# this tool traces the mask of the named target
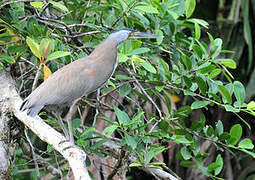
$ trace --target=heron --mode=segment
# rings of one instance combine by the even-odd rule
[[[61,68],[54,73],[49,77],[33,91],[31,93],[28,97],[24,99],[23,103],[21,105],[20,110],[23,111],[27,110],[27,115],[34,117],[39,113],[44,106],[49,105],[58,105],[62,104],[71,103],[77,99],[92,92],[96,90],[106,83],[113,74],[118,64],[118,57],[117,46],[123,42],[130,39],[137,38],[162,38],[162,36],[138,31],[133,29],[123,28],[125,29],[120,29],[112,33],[97,46],[92,52],[89,56],[79,59]]]

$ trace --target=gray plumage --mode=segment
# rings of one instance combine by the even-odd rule
[[[54,73],[48,78],[27,97],[23,102],[20,108],[21,111],[28,110],[27,114],[33,117],[36,116],[45,105],[56,105],[60,104],[69,103],[84,95],[96,90],[106,82],[111,76],[113,74],[118,62],[117,61],[117,46],[121,43],[126,40],[135,33],[139,33],[140,37],[145,37],[140,34],[150,35],[151,34],[141,33],[137,31],[128,29],[122,29],[111,34],[95,48],[93,52],[88,56],[84,58],[79,59],[63,67]],[[147,38],[156,38],[161,36],[153,35]]]

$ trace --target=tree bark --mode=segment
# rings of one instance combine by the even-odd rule
[[[7,109],[8,107],[3,104],[3,100],[1,96],[0,97],[0,179],[9,179],[8,176],[9,176],[8,171],[9,150],[9,132],[10,130],[8,125],[9,119],[9,118],[7,115]]]

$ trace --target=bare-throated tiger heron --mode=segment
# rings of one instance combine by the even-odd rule
[[[63,67],[54,73],[48,78],[27,97],[23,102],[20,108],[21,111],[27,110],[27,114],[33,117],[37,115],[42,108],[47,105],[57,105],[72,102],[80,97],[96,90],[106,82],[113,74],[118,63],[117,56],[117,46],[121,43],[131,38],[158,38],[162,36],[145,33],[130,29],[121,29],[116,31],[111,34],[96,47],[92,53],[88,56],[84,58],[79,59]]]

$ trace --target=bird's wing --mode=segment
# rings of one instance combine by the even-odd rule
[[[73,101],[83,95],[90,87],[94,77],[90,74],[88,70],[85,70],[90,68],[89,60],[87,63],[81,61],[86,61],[86,59],[81,59],[74,62],[70,64],[65,66],[54,73],[47,79],[36,89],[28,96],[26,100],[29,101],[29,106],[37,105],[60,104]]]

